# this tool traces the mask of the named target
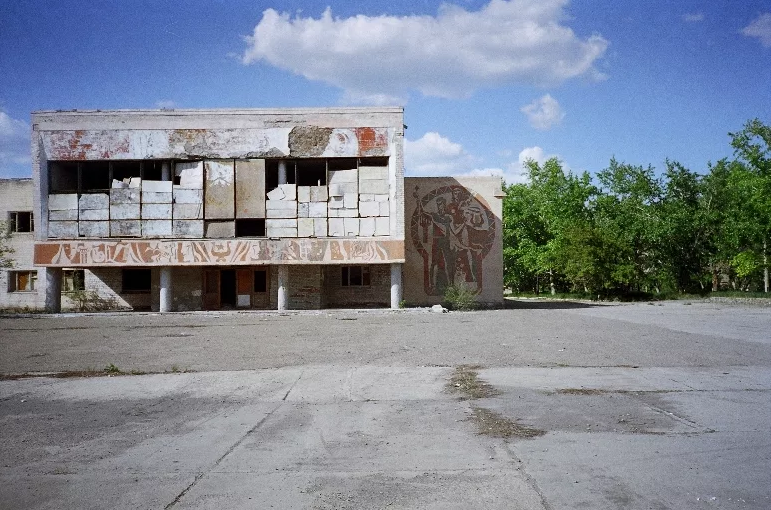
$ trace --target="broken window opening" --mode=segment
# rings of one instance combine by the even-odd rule
[[[80,193],[107,192],[110,188],[110,165],[108,161],[89,161],[80,163],[80,171],[81,175],[80,184]]]
[[[359,158],[359,166],[378,167],[383,167],[388,166],[388,162],[389,158],[387,157],[370,157],[366,158]]]
[[[332,171],[339,170],[346,170],[357,169],[357,158],[331,158],[327,160],[328,170]]]
[[[235,222],[235,237],[266,237],[266,224],[265,219],[237,219]]]
[[[70,269],[64,269],[62,275],[62,292],[66,293],[85,290],[84,270]]]
[[[327,184],[326,160],[322,159],[310,159],[306,160],[298,160],[296,164],[296,168],[297,186],[319,186]]]
[[[343,287],[360,286],[370,286],[371,281],[370,274],[370,270],[369,266],[341,266],[341,284]]]
[[[129,180],[132,178],[141,178],[141,166],[140,161],[135,161],[115,161],[111,163],[112,169],[112,179],[128,184]]]
[[[254,270],[254,278],[253,293],[267,293],[267,270],[263,269],[261,270]]]
[[[32,292],[36,290],[37,275],[37,271],[8,271],[8,292]]]
[[[162,166],[164,163],[171,164],[167,161],[157,160],[145,160],[141,162],[142,168],[142,180],[162,181]]]
[[[146,293],[151,291],[151,269],[127,269],[122,269],[122,293]]]
[[[265,185],[266,193],[278,187],[279,183],[279,162],[284,162],[286,165],[286,184],[297,184],[296,173],[296,162],[292,160],[269,159],[265,161]]]
[[[63,193],[78,193],[78,163],[70,161],[49,161],[48,166],[49,190],[50,194]]]
[[[9,231],[12,233],[30,233],[34,231],[34,216],[32,211],[14,211],[9,213]]]

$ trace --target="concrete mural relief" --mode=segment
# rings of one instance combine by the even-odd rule
[[[93,265],[139,266],[166,265],[245,265],[279,263],[316,264],[338,263],[344,261],[363,263],[387,263],[404,261],[404,241],[359,239],[355,240],[337,240],[325,239],[309,240],[299,239],[295,240],[190,240],[180,241],[158,240],[90,241],[68,241],[35,243],[35,265],[55,267],[73,267]]]
[[[423,284],[425,294],[429,296],[442,296],[448,286],[461,284],[478,293],[483,291],[483,261],[494,245],[496,236],[496,218],[486,201],[479,195],[460,185],[444,185],[435,188],[420,197],[418,185],[414,189],[413,196],[417,205],[410,219],[410,233],[412,242],[423,260]]]

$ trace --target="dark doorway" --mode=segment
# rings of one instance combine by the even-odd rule
[[[222,307],[231,307],[235,308],[236,304],[236,273],[234,269],[224,269],[220,271],[220,303]]]

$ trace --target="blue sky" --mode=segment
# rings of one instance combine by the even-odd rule
[[[662,169],[666,157],[702,173],[708,162],[731,156],[727,133],[738,130],[752,117],[771,124],[771,0],[714,1],[526,0],[457,0],[281,1],[58,1],[31,1],[0,1],[0,177],[30,176],[29,137],[30,111],[42,109],[191,108],[266,107],[392,104],[405,106],[407,175],[502,174],[510,182],[519,181],[522,160],[558,156],[571,171],[600,171],[611,159]]]

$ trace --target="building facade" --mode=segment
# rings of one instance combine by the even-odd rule
[[[502,302],[500,237],[500,179],[443,182],[415,178],[404,181],[402,108],[336,108],[332,109],[47,111],[32,114],[33,202],[15,211],[30,210],[35,224],[32,233],[23,232],[37,272],[31,305],[58,312],[74,280],[120,308],[166,311],[212,309],[315,309],[329,307],[401,306],[404,298],[410,305],[435,303],[446,286],[461,283],[473,289],[484,302]],[[3,285],[6,294],[18,294],[17,286]],[[405,181],[411,187],[405,204]],[[409,230],[415,216],[417,232]]]

